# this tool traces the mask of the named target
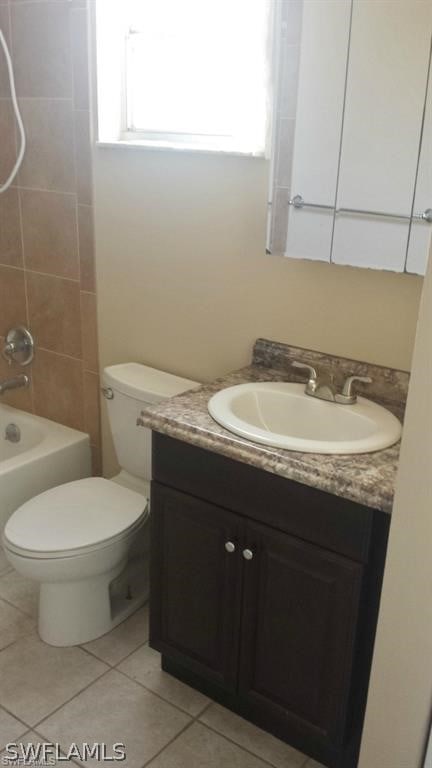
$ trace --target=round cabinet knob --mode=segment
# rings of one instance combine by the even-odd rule
[[[248,549],[244,549],[242,554],[243,554],[244,559],[249,561],[253,559],[253,554],[252,550]]]
[[[225,543],[225,549],[228,553],[232,553],[235,552],[236,547],[234,543],[231,541],[229,541]]]

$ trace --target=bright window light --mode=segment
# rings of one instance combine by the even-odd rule
[[[121,0],[97,0],[97,28],[99,139],[167,146],[263,155],[266,141],[269,67],[268,49],[270,0]]]

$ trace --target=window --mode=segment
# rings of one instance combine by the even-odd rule
[[[268,51],[270,0],[121,0],[97,0],[96,16],[99,142],[104,143],[121,142],[163,147],[184,148],[258,155],[264,154],[267,130]]]

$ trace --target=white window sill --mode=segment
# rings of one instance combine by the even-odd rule
[[[184,152],[196,154],[205,154],[229,156],[246,157],[257,159],[265,159],[267,154],[263,151],[254,152],[250,150],[242,150],[235,148],[228,148],[202,144],[197,145],[193,144],[160,141],[138,140],[114,140],[108,141],[96,140],[96,148],[108,148],[138,150],[144,150]]]

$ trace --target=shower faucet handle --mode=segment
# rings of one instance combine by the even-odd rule
[[[25,327],[20,327],[9,330],[6,336],[6,343],[2,350],[2,356],[10,365],[14,362],[23,366],[27,365],[33,360],[34,354],[34,341],[30,332]]]

